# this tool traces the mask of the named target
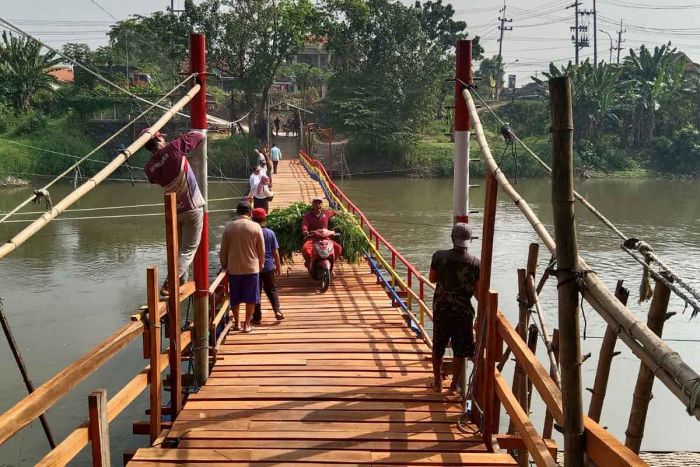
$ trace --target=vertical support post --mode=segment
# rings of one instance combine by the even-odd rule
[[[546,411],[542,437],[545,439],[551,439],[552,435],[553,423],[554,423],[553,416],[550,411]],[[559,361],[559,331],[557,327],[553,331],[551,345],[552,351],[554,354],[557,365]],[[558,370],[554,366],[550,366],[550,375],[551,375]]]
[[[573,125],[571,91],[569,77],[557,77],[549,80],[552,142],[552,201],[555,232],[557,262],[559,271],[558,284],[560,347],[564,432],[565,467],[584,466],[584,434],[581,387],[581,363],[579,318],[580,312],[578,299],[579,291],[575,276],[578,266],[578,253],[575,223],[573,187]]]
[[[201,85],[201,90],[193,98],[190,104],[190,126],[192,130],[203,133],[205,137],[202,143],[196,148],[191,157],[192,167],[199,187],[205,202],[203,209],[203,225],[200,243],[194,259],[194,277],[196,288],[194,303],[194,335],[192,346],[195,379],[200,386],[206,382],[209,372],[209,298],[208,294],[209,274],[209,240],[208,217],[208,184],[207,151],[206,82],[206,65],[205,36],[201,34],[190,34],[190,73],[197,73],[196,82]]]
[[[88,399],[89,417],[88,428],[89,438],[91,443],[92,459],[92,463],[93,467],[110,467],[110,453],[107,405],[107,394],[105,389],[100,389],[89,394]]]
[[[479,346],[479,341],[483,336],[481,334],[488,307],[488,293],[490,286],[492,263],[496,208],[498,184],[494,176],[491,174],[487,177],[483,221],[482,244],[480,263],[479,289],[477,293],[477,314],[474,327],[477,334],[477,351],[481,346],[481,351],[474,356],[475,368],[474,386],[472,393],[478,404],[483,407],[483,390],[481,382],[483,378],[483,345]],[[474,422],[478,420],[479,415],[475,409],[472,413]]]
[[[179,251],[177,231],[176,193],[165,193],[165,202],[166,245],[167,255],[167,274],[170,293],[168,299],[169,354],[170,376],[169,380],[171,395],[171,414],[174,419],[180,412],[182,405],[181,356],[180,341],[181,337],[180,320],[179,273]]]
[[[519,318],[516,330],[523,342],[525,342],[527,337],[527,331],[529,324],[529,311],[525,304],[527,272],[526,269],[517,269],[518,285],[518,294]],[[527,377],[522,365],[516,358],[512,386],[514,394],[518,402],[526,414],[529,413],[529,409],[527,395]],[[527,449],[520,449],[518,452],[518,465],[522,467],[529,467],[529,458]],[[516,430],[515,425],[512,421],[509,424],[508,433],[513,434]]]
[[[472,82],[471,70],[472,58],[471,40],[457,40],[456,47],[455,102],[455,150],[453,190],[454,222],[468,222],[469,174],[469,153],[470,123],[468,110],[462,94],[463,89]]]
[[[487,297],[483,297],[487,300],[488,306],[486,319],[487,321],[487,327],[486,342],[487,340],[485,367],[484,394],[484,401],[483,405],[484,415],[484,423],[483,434],[484,442],[489,452],[494,452],[493,442],[492,438],[497,430],[494,430],[494,425],[497,419],[494,412],[495,400],[495,366],[500,357],[497,354],[497,327],[496,323],[498,310],[498,293],[490,290]]]
[[[531,324],[528,329],[527,338],[527,345],[532,354],[536,356],[536,352],[539,334],[539,329],[533,324]],[[531,379],[527,379],[527,394],[526,392],[527,399],[526,403],[529,408],[531,406],[531,402],[533,390],[533,382]]]
[[[149,353],[150,359],[149,382],[150,418],[149,429],[150,441],[151,445],[159,435],[161,430],[161,398],[162,388],[160,360],[161,350],[161,327],[159,314],[158,277],[156,266],[150,266],[147,271],[147,298],[149,325],[147,332],[149,333]]]
[[[625,445],[633,451],[638,454],[641,446],[649,403],[652,397],[652,389],[655,378],[654,371],[641,362],[640,367],[633,395],[632,405],[626,434]],[[666,316],[670,295],[670,289],[662,282],[657,280],[648,314],[647,325],[652,332],[661,338]],[[668,281],[672,280],[670,276],[665,276]]]
[[[606,393],[611,365],[617,339],[617,334],[612,326],[607,325],[606,330],[601,345],[595,378],[588,413],[589,418],[599,423],[601,417],[604,400]],[[626,306],[629,296],[629,291],[623,287],[623,280],[618,280],[615,291],[615,295],[622,304]]]

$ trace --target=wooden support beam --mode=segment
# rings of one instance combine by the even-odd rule
[[[527,448],[527,452],[531,454],[537,466],[555,467],[557,464],[544,442],[535,429],[526,413],[522,408],[514,395],[510,390],[500,373],[496,372],[495,377],[495,389],[496,393],[503,404],[511,420],[513,421]]]
[[[150,364],[149,379],[150,425],[150,440],[152,444],[158,436],[161,430],[161,406],[162,386],[160,361],[161,351],[161,324],[158,309],[159,298],[158,293],[159,284],[157,270],[156,266],[150,266],[147,271],[147,300],[149,312],[149,329],[148,327]]]
[[[594,421],[599,422],[601,415],[608,382],[611,365],[614,354],[617,338],[617,333],[611,325],[607,325],[606,330],[601,345],[592,394],[589,406],[588,416]],[[623,280],[618,280],[615,292],[615,295],[622,304],[626,306],[629,296],[629,290],[623,287]]]
[[[109,423],[107,411],[107,394],[105,389],[101,389],[91,393],[88,397],[89,416],[88,431],[91,444],[92,460],[93,467],[110,467],[109,427]]]
[[[169,334],[170,343],[169,350],[170,375],[169,382],[171,394],[171,404],[174,416],[178,415],[182,407],[181,359],[180,340],[180,298],[178,293],[179,289],[179,253],[176,199],[175,193],[166,193],[164,197],[166,238],[167,262],[167,275],[170,293],[168,298]]]
[[[527,269],[517,269],[518,285],[518,301],[519,317],[516,329],[517,333],[524,342],[527,337],[527,331],[529,324],[529,311],[526,305],[526,291]],[[527,394],[527,377],[520,362],[516,358],[513,377],[512,390],[525,413],[529,413],[529,408]],[[528,459],[527,450],[520,452],[518,462],[521,467],[527,467],[528,463]],[[515,432],[516,428],[514,421],[511,419],[509,424],[508,433],[511,434]]]
[[[543,432],[543,437],[548,439],[552,437],[552,432],[554,419],[550,411],[547,410],[545,417]],[[556,363],[559,364],[558,354],[559,356],[559,333],[558,328],[554,328],[552,336],[552,341],[551,343],[552,351],[556,359]],[[554,377],[553,376],[553,372],[558,370],[550,365],[550,376]]]
[[[584,463],[584,435],[581,382],[581,359],[579,329],[579,290],[576,276],[578,269],[578,254],[574,210],[575,199],[573,193],[573,123],[571,93],[571,85],[568,77],[558,77],[549,80],[552,144],[552,202],[558,274],[559,327],[561,337],[560,348],[560,359],[562,363],[562,391],[564,403],[564,437],[565,467],[582,467]]]
[[[654,373],[644,363],[640,363],[640,367],[633,395],[632,405],[626,434],[625,445],[635,453],[639,453],[643,436],[649,403],[652,397],[652,389],[654,381]],[[657,279],[648,314],[647,325],[658,337],[662,336],[671,290],[662,282]],[[671,276],[666,276],[666,280],[672,281]]]
[[[498,293],[494,291],[490,290],[487,296],[483,298],[488,300],[487,314],[483,317],[487,320],[486,349],[486,354],[484,375],[485,379],[484,384],[484,420],[483,435],[485,444],[490,452],[494,452],[494,448],[492,442],[492,437],[498,430],[494,408],[495,402],[495,394],[494,389],[496,369],[495,366],[499,359],[496,339],[498,331],[497,324],[498,302]]]
[[[474,326],[478,341],[482,328],[482,323],[485,318],[488,306],[488,292],[490,287],[494,240],[496,210],[498,190],[498,183],[493,175],[488,175],[486,182],[483,222],[481,256],[480,261],[480,275],[478,283],[477,297],[477,314]],[[484,401],[483,376],[484,346],[482,346],[482,354],[476,354],[474,358],[475,366],[475,376],[473,380],[474,387],[472,392],[474,401],[473,407],[485,407]],[[472,410],[472,419],[477,422],[481,415],[478,410]]]
[[[527,446],[520,435],[502,434],[497,434],[495,437],[501,449],[512,450],[518,450],[522,449],[527,451]],[[558,450],[556,441],[552,439],[546,439],[542,438],[542,439],[553,458],[556,459]]]

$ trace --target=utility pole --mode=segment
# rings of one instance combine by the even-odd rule
[[[575,25],[569,28],[574,32],[571,38],[575,48],[575,62],[578,67],[579,63],[579,52],[582,48],[590,46],[589,39],[587,35],[588,29],[588,25],[580,25],[580,17],[591,15],[593,12],[590,10],[580,10],[579,8],[582,4],[580,1],[576,0],[574,3],[566,7],[567,9],[574,8],[575,16]]]
[[[628,30],[624,29],[623,28],[623,21],[621,17],[620,24],[620,29],[616,32],[618,32],[618,37],[616,51],[617,49],[617,64],[621,63],[620,62],[620,53],[622,49],[621,45],[624,41],[625,42],[622,38],[622,34]]]
[[[502,78],[503,71],[502,58],[502,48],[504,33],[506,31],[512,31],[512,26],[505,26],[506,23],[512,23],[513,20],[505,17],[506,8],[506,4],[505,0],[504,2],[503,8],[498,11],[504,16],[499,16],[500,24],[498,28],[500,31],[500,36],[498,40],[499,44],[498,62],[497,66],[496,87],[496,93],[495,91],[496,100],[499,100],[501,89],[503,87]]]
[[[593,31],[594,39],[593,37],[594,55],[594,67],[598,68],[597,67],[598,63],[598,58],[597,35],[598,30],[597,27],[597,15],[596,0],[593,0],[593,8],[592,12],[593,18]]]
[[[600,32],[602,32],[608,35],[610,41],[609,52],[609,62],[607,63],[612,63],[612,53],[615,48],[613,44],[613,40],[611,34],[606,31],[601,29]]]

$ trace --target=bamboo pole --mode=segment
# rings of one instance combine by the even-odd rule
[[[649,403],[652,397],[652,389],[654,381],[654,373],[641,363],[633,396],[633,400],[626,434],[625,445],[638,454],[641,446]],[[661,281],[657,279],[648,314],[647,326],[661,338],[666,317],[666,313],[670,297],[670,289]],[[665,275],[667,280],[672,281],[671,276]]]
[[[568,77],[560,77],[549,80],[552,144],[552,203],[555,234],[557,245],[559,321],[560,337],[560,360],[562,364],[562,393],[564,420],[564,458],[566,467],[584,466],[584,426],[583,421],[580,366],[581,360],[579,328],[579,290],[576,278],[578,267],[578,253],[575,222],[573,188],[573,123],[570,82]]]
[[[601,415],[608,382],[611,365],[615,352],[615,347],[617,339],[617,334],[615,330],[612,326],[608,325],[605,332],[602,342],[597,367],[592,394],[589,406],[588,417],[599,423]],[[629,295],[629,291],[622,286],[623,280],[618,280],[615,292],[615,296],[626,306]]]
[[[495,392],[496,364],[498,360],[496,339],[498,332],[497,324],[498,302],[498,293],[489,289],[488,296],[483,296],[483,300],[487,300],[488,305],[487,310],[487,315],[483,317],[487,321],[486,347],[484,391],[484,419],[483,434],[484,442],[489,452],[494,452],[493,436],[497,432],[494,428],[496,418],[494,409],[495,403]]]
[[[588,273],[584,279],[585,283],[584,297],[608,324],[615,327],[620,338],[638,358],[640,358],[683,404],[688,408],[688,412],[700,420],[700,397],[694,397],[690,391],[700,390],[696,385],[700,375],[685,363],[678,353],[646,327],[643,322],[632,313],[613,296],[595,273]],[[496,179],[504,192],[523,214],[547,248],[551,254],[555,253],[556,245],[546,228],[527,203],[514,188],[502,172],[492,155],[474,102],[468,90],[464,90],[462,94],[466,101],[472,118],[473,128],[485,162],[489,171]],[[579,257],[578,261],[580,269],[590,269],[584,259]]]
[[[548,332],[548,328],[541,309],[539,300],[534,283],[534,277],[528,274],[526,286],[529,295],[533,301],[541,332],[542,337],[544,342],[550,363],[550,367],[552,370],[552,376],[557,386],[561,387],[561,380],[559,367],[557,359],[554,354]]]
[[[175,114],[185,106],[200,89],[200,85],[194,85],[189,92],[167,111],[151,126],[149,132],[143,134],[124,150],[117,155],[114,159],[95,175],[73,191],[41,216],[30,224],[0,247],[0,260],[11,253],[73,204],[102,182],[148,142],[156,132],[162,128]]]
[[[527,345],[532,354],[536,355],[537,344],[539,335],[539,331],[537,327],[533,324],[531,324],[528,329],[527,340]],[[533,390],[533,382],[529,377],[527,380],[526,403],[529,408],[531,406],[531,402]]]

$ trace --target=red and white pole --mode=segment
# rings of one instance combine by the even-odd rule
[[[453,191],[454,222],[468,222],[469,196],[469,157],[470,123],[468,110],[462,92],[466,84],[472,84],[472,47],[471,40],[458,40],[456,44],[455,107],[454,125],[455,135],[455,149]]]
[[[194,364],[194,372],[197,383],[201,385],[207,381],[209,370],[209,242],[208,215],[208,184],[207,153],[206,68],[205,35],[201,34],[190,34],[190,73],[197,73],[196,82],[201,85],[201,90],[195,95],[190,104],[190,130],[203,133],[205,137],[202,143],[193,151],[190,160],[199,188],[205,201],[201,239],[193,264],[196,289],[194,305],[194,338],[193,342]]]

